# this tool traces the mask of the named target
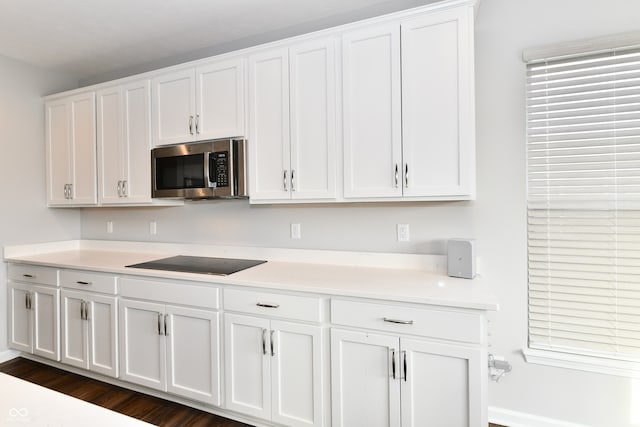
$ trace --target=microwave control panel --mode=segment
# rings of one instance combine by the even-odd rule
[[[210,167],[210,171],[211,177],[215,179],[215,187],[229,187],[229,151],[220,151],[211,153],[210,162],[210,166],[213,166],[213,168]]]

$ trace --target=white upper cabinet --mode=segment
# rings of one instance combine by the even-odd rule
[[[196,125],[197,139],[203,140],[245,136],[245,60],[238,60],[223,61],[196,68]]]
[[[288,49],[283,49],[276,50],[254,55],[249,58],[249,113],[250,121],[249,125],[250,181],[250,197],[252,201],[263,199],[270,200],[287,199],[289,195],[289,90]]]
[[[85,92],[64,97],[52,96],[46,104],[47,128],[48,206],[69,206],[170,204],[168,200],[151,199],[149,150],[154,147],[217,139],[244,138],[248,139],[247,172],[250,204],[470,200],[475,197],[474,1],[448,1],[276,42],[148,74],[110,84],[97,85],[97,151],[98,171],[96,175],[96,125],[94,92]]]
[[[347,33],[343,38],[344,120],[344,190],[346,199],[368,199],[401,198],[405,200],[470,199],[475,198],[475,167],[473,59],[473,9],[468,6],[421,15],[404,21],[399,24],[387,24]]]
[[[403,195],[399,179],[399,170],[402,166],[400,58],[400,29],[398,25],[393,24],[365,29],[346,34],[343,38],[344,163],[344,198],[371,197],[392,197]]]
[[[336,197],[337,106],[336,83],[335,38],[329,38],[294,45],[252,55],[249,60],[249,129],[251,169],[250,178],[250,201],[328,200]]]
[[[148,79],[100,90],[97,95],[98,130],[97,134],[98,150],[98,167],[99,199],[101,204],[151,203],[151,183],[150,160],[151,139],[150,132],[150,88]]]
[[[168,145],[193,141],[244,136],[245,118],[245,92],[244,87],[245,75],[243,59],[216,62],[196,68],[185,69],[161,75],[152,80],[153,118],[153,141],[155,146]]]
[[[291,180],[290,191],[292,199],[332,199],[336,197],[336,152],[337,148],[336,105],[336,90],[335,39],[326,39],[318,41],[296,45],[289,49],[290,67],[290,156]]]
[[[404,176],[404,196],[470,196],[474,194],[475,164],[473,73],[473,59],[472,16],[470,10],[447,10],[402,22],[402,108]]]
[[[47,102],[45,107],[46,115],[47,200],[48,206],[84,206],[95,205],[97,201],[96,168],[96,137],[95,92],[88,92]]]

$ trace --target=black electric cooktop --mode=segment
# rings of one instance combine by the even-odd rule
[[[268,262],[263,260],[256,260],[238,259],[209,257],[187,256],[175,256],[127,266],[126,267],[147,269],[171,271],[215,275],[228,275]]]

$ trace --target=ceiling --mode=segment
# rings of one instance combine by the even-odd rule
[[[53,0],[0,0],[0,54],[41,67],[70,74],[85,82],[105,80],[204,57],[253,45],[386,13],[435,2],[437,0]]]

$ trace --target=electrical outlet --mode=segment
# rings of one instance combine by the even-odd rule
[[[301,239],[301,224],[297,223],[292,223],[291,226],[291,239],[297,240]]]
[[[113,232],[113,221],[107,221],[106,224],[106,230],[108,234],[112,234]]]
[[[157,222],[155,221],[151,221],[149,224],[149,234],[152,235],[156,235],[157,233]]]
[[[410,241],[409,224],[397,224],[397,240],[400,242],[406,242]]]

